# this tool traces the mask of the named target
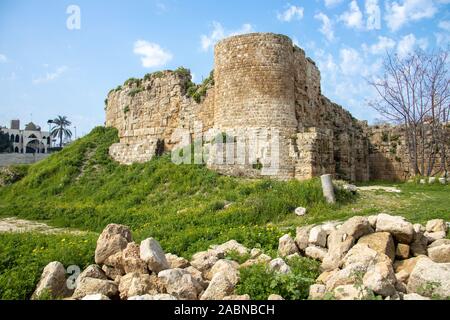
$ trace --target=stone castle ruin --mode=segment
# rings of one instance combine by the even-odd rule
[[[403,155],[394,157],[371,142],[374,137],[379,140],[379,134],[373,133],[366,123],[355,119],[350,113],[321,94],[320,72],[315,63],[286,36],[267,33],[254,33],[231,37],[220,41],[215,48],[215,61],[213,79],[200,89],[205,93],[200,98],[190,95],[192,83],[189,72],[167,71],[153,73],[142,79],[130,79],[122,86],[110,92],[106,104],[106,125],[118,128],[120,142],[110,147],[110,155],[119,162],[125,164],[148,161],[164,151],[173,151],[202,138],[202,148],[209,150],[205,158],[208,167],[224,174],[251,177],[270,175],[280,179],[306,179],[329,172],[338,178],[354,181],[364,181],[372,178],[403,179],[408,175],[407,157]],[[218,134],[226,138],[225,143],[217,143]]]

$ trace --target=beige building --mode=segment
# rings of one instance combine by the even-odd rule
[[[20,129],[20,120],[11,120],[10,128],[0,128],[3,132],[8,134],[13,145],[13,153],[20,153],[24,154],[28,153],[39,154],[48,154],[51,146],[51,137],[49,131],[42,131],[40,126],[35,125],[33,122],[26,124],[24,129]]]

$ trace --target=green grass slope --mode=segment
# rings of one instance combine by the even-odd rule
[[[262,247],[268,250],[275,250],[281,231],[273,226],[293,216],[293,210],[300,205],[308,208],[310,218],[334,209],[323,201],[319,180],[282,182],[266,180],[247,180],[222,176],[199,165],[175,165],[170,160],[169,154],[144,164],[125,166],[115,163],[108,155],[108,147],[118,140],[116,129],[98,127],[87,136],[78,140],[62,151],[30,167],[26,176],[20,181],[10,186],[0,189],[0,215],[47,221],[52,225],[99,232],[109,223],[118,223],[130,226],[138,240],[151,236],[159,240],[166,251],[186,256],[206,248],[211,244],[234,239],[252,247]],[[346,194],[341,194],[340,199],[345,200]]]

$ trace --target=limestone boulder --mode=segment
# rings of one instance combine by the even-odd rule
[[[357,288],[353,285],[352,284],[350,285],[346,285],[338,286],[338,287],[334,289],[333,293],[336,300],[362,300],[368,297],[368,293],[367,289],[363,288]]]
[[[428,240],[425,236],[424,233],[424,227],[420,226],[422,225],[414,225],[415,232],[414,234],[413,241],[410,245],[410,254],[415,257],[422,255],[426,255],[428,254],[427,250]]]
[[[425,232],[424,235],[427,240],[429,244],[434,242],[438,240],[444,239],[446,236],[446,232],[442,231],[437,231],[439,232]]]
[[[207,280],[211,280],[214,276],[216,274],[220,272],[224,272],[231,280],[232,282],[237,284],[237,283],[239,279],[239,265],[237,262],[229,260],[224,259],[220,259],[222,260],[217,261],[208,273],[206,277]]]
[[[81,300],[98,301],[107,301],[111,300],[110,298],[102,294],[90,294],[92,295],[88,295],[82,298]]]
[[[409,293],[411,294],[407,294],[403,295],[403,300],[430,300],[430,298],[422,296],[418,294],[414,293]]]
[[[32,296],[32,299],[37,299],[44,294],[46,295],[48,294],[54,298],[66,297],[71,294],[67,286],[66,279],[66,271],[64,267],[60,262],[55,261],[51,262],[44,267],[40,280]]]
[[[349,219],[341,225],[340,231],[352,237],[356,240],[363,236],[374,232],[374,231],[366,217],[356,216]]]
[[[242,264],[240,266],[244,268],[249,267],[256,264],[268,264],[271,262],[272,258],[269,256],[265,254],[262,254],[257,257],[252,259],[250,259],[248,260]]]
[[[132,241],[132,237],[131,232],[129,228],[125,226],[116,224],[110,224],[106,226],[106,227],[98,238],[95,253],[95,264],[103,264],[106,259],[110,256],[122,251],[122,250],[126,248],[128,243]]]
[[[212,249],[222,254],[222,257],[227,254],[233,252],[237,253],[241,255],[245,255],[249,254],[250,250],[235,240],[231,240],[223,244],[217,246],[213,246]]]
[[[165,254],[158,241],[152,238],[149,238],[141,242],[140,247],[140,257],[147,265],[149,269],[153,272],[158,273],[163,270],[169,269],[169,264],[165,256]]]
[[[281,296],[276,294],[273,294],[269,295],[269,296],[267,300],[272,301],[279,301],[286,300]]]
[[[342,264],[343,268],[347,267],[351,265],[360,266],[360,270],[367,270],[370,266],[380,262],[382,263],[391,264],[392,262],[389,257],[382,253],[380,253],[372,249],[366,244],[357,244],[351,248],[342,260]]]
[[[250,254],[250,258],[254,259],[255,258],[256,258],[263,253],[261,249],[257,248],[253,248],[252,250],[251,248]]]
[[[186,259],[170,253],[169,253],[165,255],[171,269],[178,268],[184,269],[185,268],[189,267],[190,264],[188,260]]]
[[[447,225],[444,219],[435,219],[427,222],[426,227],[425,227],[427,232],[433,233],[436,232],[442,232],[446,233],[447,231]]]
[[[329,271],[335,269],[339,267],[342,259],[354,244],[355,240],[352,236],[348,236],[347,234],[343,232],[339,229],[330,233],[327,240],[328,252],[324,258],[321,265],[321,269],[324,271]]]
[[[236,278],[236,274],[230,276],[230,275],[223,271],[220,271],[214,275],[207,288],[201,296],[200,300],[222,300],[224,297],[229,296],[234,292],[237,283]]]
[[[122,266],[125,273],[140,273],[145,274],[149,273],[147,263],[141,259],[140,254],[140,246],[133,242],[127,244],[127,246],[122,252]]]
[[[164,270],[158,273],[158,277],[164,285],[168,294],[175,296],[178,300],[197,300],[199,295],[203,289],[202,285],[193,277],[191,273],[183,269],[175,268],[177,269],[170,269]]]
[[[101,268],[97,265],[89,265],[84,271],[80,273],[76,280],[75,285],[78,286],[78,284],[82,279],[87,277],[90,278],[94,278],[103,280],[107,280],[108,279],[106,275]]]
[[[311,285],[309,291],[309,300],[320,300],[324,299],[326,292],[326,286],[322,284],[313,284],[315,285]]]
[[[285,257],[292,254],[298,253],[299,251],[294,241],[289,234],[285,234],[279,239],[278,254],[281,257]]]
[[[407,287],[408,293],[416,293],[428,297],[438,296],[442,298],[446,298],[450,297],[450,263],[437,263],[427,258],[423,258],[418,261],[410,275]]]
[[[442,239],[435,241],[427,247],[430,248],[431,248],[443,245],[450,245],[450,239]]]
[[[117,298],[118,294],[118,285],[114,282],[110,280],[105,280],[86,277],[80,281],[78,286],[76,288],[74,293],[72,297],[76,299],[80,299],[86,296],[94,294],[101,294],[110,298]]]
[[[312,228],[312,226],[307,226],[305,227],[299,227],[296,229],[296,233],[295,242],[298,248],[303,251],[309,246],[309,233]]]
[[[366,244],[372,249],[379,253],[385,254],[394,262],[395,256],[395,246],[393,238],[390,233],[386,232],[376,232],[362,237],[358,240],[358,244]]]
[[[305,249],[305,254],[306,256],[316,260],[323,261],[328,252],[328,250],[324,248],[316,246],[310,246]]]
[[[107,278],[111,280],[115,280],[118,278],[119,278],[124,275],[124,271],[107,265],[103,265],[102,268],[102,270],[107,277]]]
[[[430,247],[428,250],[428,254],[431,260],[438,263],[450,263],[450,244],[444,245],[446,244],[443,245]]]
[[[396,257],[399,259],[407,259],[410,255],[410,246],[405,244],[399,243],[397,246],[396,253]]]
[[[398,260],[394,262],[394,269],[396,273],[403,272],[404,272],[409,276],[413,270],[415,266],[420,259],[426,258],[426,256],[419,256],[417,257],[416,257],[404,260]]]
[[[413,225],[402,217],[398,216],[393,216],[386,214],[379,214],[377,218],[376,229],[377,232],[388,232],[400,243],[408,244],[412,242],[414,235],[414,230]]]
[[[146,301],[146,300],[150,301],[154,301],[158,300],[162,301],[177,300],[177,298],[171,295],[167,294],[158,294],[154,295],[146,294],[145,295],[129,297],[128,300],[141,301]]]
[[[250,296],[247,294],[243,295],[237,295],[225,296],[223,299],[223,300],[228,301],[247,301],[251,300]]]
[[[309,237],[308,241],[310,245],[314,245],[322,247],[326,247],[327,241],[327,232],[319,225],[320,226],[315,226],[311,229],[309,233]]]
[[[190,264],[195,268],[202,272],[202,274],[206,275],[209,271],[219,259],[223,259],[225,255],[223,250],[218,250],[210,249],[210,250],[199,252],[193,255]]]
[[[192,266],[188,266],[190,267],[184,268],[184,270],[190,273],[194,280],[195,280],[200,284],[203,289],[206,289],[209,283],[209,281],[205,280],[203,277],[202,273],[197,269]]]
[[[280,258],[275,258],[277,259],[273,259],[269,264],[269,268],[274,271],[278,273],[287,274],[291,272],[291,268],[288,266],[284,260]]]
[[[118,289],[120,294],[120,298],[125,301],[128,297],[145,295],[146,294],[154,295],[162,293],[165,293],[165,287],[157,276],[153,275],[138,273],[130,273],[120,278]]]
[[[390,263],[385,263],[381,262],[370,266],[369,267],[363,278],[363,282],[364,286],[371,290],[375,293],[384,297],[391,296],[396,293],[396,284],[397,280],[393,269]]]
[[[339,286],[344,285],[352,285],[358,282],[362,282],[362,276],[366,273],[366,269],[360,265],[355,264],[344,268],[340,270],[338,268],[336,272],[332,272],[330,276],[326,280],[325,284],[326,286],[327,292],[333,292],[333,290]]]
[[[297,216],[304,216],[306,214],[307,210],[307,209],[303,207],[299,207],[294,210],[294,211]]]

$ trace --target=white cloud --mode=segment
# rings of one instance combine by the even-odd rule
[[[407,57],[410,54],[418,47],[423,50],[425,50],[428,46],[428,40],[425,38],[421,38],[417,39],[414,34],[409,34],[405,36],[399,41],[397,48],[397,52],[398,56],[402,59]]]
[[[365,3],[365,11],[367,15],[367,19],[366,28],[369,30],[377,30],[381,29],[381,12],[380,8],[378,4],[378,0],[366,0]]]
[[[68,67],[66,66],[62,66],[60,67],[59,67],[55,70],[56,71],[51,73],[47,72],[45,76],[43,76],[36,78],[32,80],[33,84],[40,84],[52,81],[57,79],[68,70]]]
[[[287,8],[284,12],[280,13],[277,14],[277,17],[280,21],[289,22],[293,19],[301,20],[303,18],[304,14],[304,8],[302,7],[296,7],[298,6],[288,4]]]
[[[340,67],[343,74],[348,75],[355,75],[360,73],[361,72],[361,68],[363,64],[363,61],[359,53],[355,49],[351,48],[345,48],[340,50]]]
[[[411,21],[417,21],[426,18],[430,18],[434,16],[437,11],[437,9],[433,1],[429,0],[403,0],[401,4],[395,1],[391,3],[387,2],[386,5],[386,11],[385,19],[387,23],[389,28],[393,31],[397,31],[404,25]]]
[[[336,5],[341,3],[344,0],[325,0],[325,6],[328,7],[332,7]]]
[[[0,54],[0,63],[5,63],[9,60],[7,58],[4,54]]]
[[[356,0],[353,0],[349,5],[349,10],[345,12],[339,17],[339,21],[343,21],[349,28],[353,28],[360,29],[363,27],[363,15],[360,9]]]
[[[169,51],[167,51],[160,47],[160,45],[143,40],[137,40],[134,44],[133,52],[137,55],[141,56],[142,66],[146,68],[150,68],[163,66],[171,60],[172,60],[173,56]]]
[[[367,49],[371,54],[376,55],[382,55],[384,54],[391,49],[395,47],[396,43],[393,39],[386,37],[382,36],[378,36],[378,42],[368,47],[367,48]]]
[[[214,21],[213,23],[213,29],[209,35],[201,35],[201,46],[203,51],[207,51],[215,45],[216,43],[224,38],[231,36],[242,34],[250,33],[254,31],[252,24],[244,24],[240,29],[233,31],[228,31],[224,29],[222,25],[218,22]]]
[[[446,20],[448,21],[440,21],[438,25],[439,27],[440,28],[446,31],[450,32],[450,20]]]
[[[325,14],[321,12],[314,16],[315,19],[321,21],[322,25],[319,31],[326,37],[328,41],[333,41],[334,39],[334,34],[333,23],[326,14]]]

